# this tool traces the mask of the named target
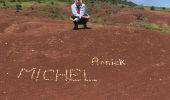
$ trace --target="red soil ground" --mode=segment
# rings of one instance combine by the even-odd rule
[[[170,96],[170,46],[169,48],[170,38],[169,34],[152,31],[141,28],[121,26],[105,26],[90,24],[93,29],[88,29],[72,30],[72,23],[70,22],[41,17],[37,15],[31,16],[25,15],[26,12],[19,14],[11,10],[1,10],[0,13],[0,100],[169,100]],[[44,80],[42,72],[48,69],[53,69],[63,71],[66,69],[75,69],[86,70],[89,78],[98,80],[95,82],[87,82],[83,81],[79,82],[66,81],[61,77],[59,81],[48,80]],[[100,60],[123,59],[127,65],[121,66],[112,66],[100,65],[98,66],[90,64],[93,57],[98,57]],[[25,72],[22,76],[18,78],[21,68],[31,69],[32,68],[37,68],[36,75],[41,68],[40,76],[38,81],[30,78],[31,74]],[[48,78],[55,78],[52,73],[48,73]],[[81,75],[73,78],[83,78],[82,73],[76,73]]]

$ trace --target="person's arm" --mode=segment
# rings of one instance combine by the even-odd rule
[[[88,17],[86,13],[86,8],[85,4],[82,4],[80,11],[81,18],[84,18],[89,19],[90,18],[89,14]],[[87,16],[84,16],[85,15]]]
[[[88,16],[81,16],[81,18],[89,19],[90,18],[89,14]]]
[[[82,4],[80,10],[80,14],[81,16],[85,15],[86,11],[86,9],[85,4]]]

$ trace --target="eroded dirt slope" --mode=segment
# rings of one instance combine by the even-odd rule
[[[33,17],[32,18],[21,15],[10,16],[7,11],[8,18],[5,14],[1,14],[0,23],[0,98],[2,100],[74,100],[169,100],[170,82],[170,46],[169,48],[170,38],[169,34],[161,33],[139,28],[120,26],[97,26],[92,24],[92,29],[72,31],[72,23],[54,19]],[[91,61],[95,57],[99,58],[98,64]],[[68,73],[66,81],[66,76],[60,74]],[[107,61],[114,62],[109,64],[105,62]]]

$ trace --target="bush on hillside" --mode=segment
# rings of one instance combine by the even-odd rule
[[[4,2],[2,3],[3,7],[6,7],[6,3]]]
[[[143,14],[140,13],[135,15],[136,16],[136,20],[145,20],[145,18]]]
[[[143,5],[139,5],[138,9],[139,7],[139,9],[144,10],[144,6]]]
[[[54,5],[54,1],[51,1],[50,4],[53,5]]]
[[[22,10],[22,5],[21,4],[17,4],[16,7],[16,12],[20,12],[18,11]]]
[[[166,10],[166,7],[162,7],[163,10]]]
[[[150,10],[155,10],[155,7],[153,6],[151,6]]]

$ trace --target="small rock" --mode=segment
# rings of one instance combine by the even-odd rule
[[[161,49],[161,52],[165,53],[166,51],[167,50]]]
[[[60,42],[63,43],[65,41],[61,40]]]
[[[150,80],[152,80],[151,76],[149,79]]]
[[[4,94],[7,94],[7,92],[5,91],[1,92]]]

